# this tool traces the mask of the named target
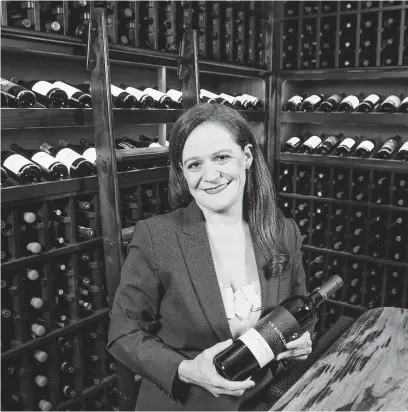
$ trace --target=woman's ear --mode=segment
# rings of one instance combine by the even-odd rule
[[[245,168],[248,169],[249,169],[253,161],[253,156],[252,151],[253,147],[252,144],[247,144],[244,148],[243,150],[245,159]]]

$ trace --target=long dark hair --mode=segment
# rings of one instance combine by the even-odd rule
[[[289,252],[284,240],[286,236],[284,233],[285,227],[283,214],[277,206],[274,186],[268,168],[258,144],[245,119],[235,110],[219,104],[205,104],[196,105],[182,115],[173,126],[170,136],[169,154],[170,160],[169,195],[170,206],[174,209],[187,206],[193,199],[191,195],[181,167],[183,150],[187,139],[195,128],[205,122],[215,123],[223,127],[233,135],[236,143],[243,149],[248,144],[252,145],[253,162],[247,172],[247,177],[244,192],[244,217],[247,221],[256,242],[268,262],[267,277],[278,275],[288,269],[289,263]]]

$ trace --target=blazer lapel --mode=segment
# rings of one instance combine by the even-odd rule
[[[206,229],[204,216],[194,200],[184,211],[184,222],[182,231],[178,235],[180,244],[192,283],[202,308],[208,320],[214,331],[221,341],[232,338],[216,274]]]

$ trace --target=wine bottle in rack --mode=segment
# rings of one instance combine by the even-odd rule
[[[145,108],[147,108],[154,107],[155,103],[154,98],[144,91],[138,89],[134,87],[128,86],[124,84],[120,84],[120,88],[121,88],[136,98],[138,103],[138,107]]]
[[[351,138],[352,137],[347,137],[341,141],[334,152],[334,155],[343,157],[350,156],[356,146],[359,142],[360,138],[356,136],[357,137]]]
[[[230,106],[229,102],[218,95],[204,89],[200,89],[200,98],[203,102],[210,103],[219,103],[225,105]]]
[[[90,94],[84,92],[69,84],[62,81],[52,80],[50,82],[56,87],[62,90],[67,94],[68,100],[68,106],[71,108],[92,108],[92,99]]]
[[[80,155],[94,165],[96,164],[96,149],[92,146],[82,145],[77,145],[71,144],[65,140],[60,140],[59,143],[59,147],[64,148],[68,148],[72,150]]]
[[[165,93],[159,91],[153,88],[145,88],[143,93],[146,93],[153,98],[155,107],[165,109],[169,108],[173,108],[174,106],[173,100]]]
[[[68,170],[66,166],[52,156],[40,150],[36,149],[26,149],[15,143],[10,144],[10,148],[13,152],[17,153],[30,160],[41,168],[42,172],[42,176],[47,180],[51,181],[67,179],[68,175]]]
[[[36,96],[31,90],[28,90],[20,85],[14,83],[5,79],[0,78],[0,83],[2,94],[7,95],[8,101],[8,106],[15,108],[31,108],[35,106],[37,101]],[[3,102],[2,105],[3,108]]]
[[[378,111],[386,113],[393,113],[397,112],[401,103],[401,97],[393,94],[387,97],[379,106]]]
[[[242,105],[241,101],[237,98],[225,93],[220,93],[219,95],[221,98],[226,100],[231,106],[232,107],[237,110],[241,110],[243,108]]]
[[[404,142],[398,151],[398,152],[395,158],[396,160],[407,161],[408,161],[408,141]]]
[[[316,152],[318,154],[323,155],[327,155],[331,153],[336,147],[344,136],[341,134],[337,135],[330,135],[317,147]]]
[[[339,276],[334,276],[307,296],[296,295],[287,299],[261,319],[257,324],[242,335],[229,347],[214,357],[214,364],[218,373],[227,379],[234,381],[245,379],[274,359],[277,355],[285,350],[285,344],[299,337],[317,321],[317,308],[344,284]],[[256,340],[264,342],[261,351],[252,343]],[[278,324],[285,325],[281,330],[275,328]]]
[[[296,152],[298,148],[299,148],[303,141],[302,137],[301,137],[294,136],[290,138],[284,143],[282,152],[285,153],[292,153]]]
[[[172,99],[174,108],[183,108],[183,103],[182,92],[178,90],[174,89],[169,89],[166,94]]]
[[[310,154],[314,153],[315,149],[322,143],[322,138],[316,135],[313,135],[303,142],[299,150],[300,153],[306,154]]]
[[[94,165],[76,152],[69,148],[58,147],[54,147],[46,143],[43,143],[40,145],[40,149],[49,154],[53,156],[58,160],[67,166],[69,173],[70,177],[74,178],[90,176],[94,174],[95,170]]]
[[[359,98],[356,96],[351,94],[344,98],[339,104],[337,111],[342,112],[353,112],[357,108],[360,103]]]
[[[385,159],[390,159],[395,152],[397,150],[401,140],[401,136],[397,135],[396,136],[389,138],[380,148],[375,156],[376,158]]]
[[[399,106],[399,112],[402,113],[408,113],[408,96],[406,96],[401,102],[401,104]]]
[[[65,108],[68,103],[68,97],[65,91],[44,80],[32,80],[27,82],[20,80],[18,82],[19,85],[28,89],[35,93],[37,102],[47,108]]]
[[[363,139],[361,143],[358,145],[356,149],[352,155],[354,157],[364,158],[368,158],[372,156],[374,153],[376,149],[378,140],[371,138],[369,139]]]
[[[300,110],[310,112],[316,111],[317,110],[324,99],[324,95],[323,95],[314,94],[304,99],[302,103],[301,102]]]
[[[375,112],[379,106],[381,99],[381,95],[373,93],[369,95],[356,107],[355,111],[358,112],[362,112],[366,113],[371,112]]]
[[[288,100],[284,106],[283,110],[290,111],[299,111],[303,102],[304,98],[302,96],[298,95],[294,95]]]
[[[2,166],[10,177],[16,181],[17,183],[22,185],[27,184],[38,183],[42,176],[42,172],[40,167],[21,155],[11,151],[1,151]]]
[[[342,94],[335,93],[327,98],[327,99],[323,101],[318,109],[319,111],[328,112],[336,111],[339,105],[342,101],[344,96],[340,95]]]

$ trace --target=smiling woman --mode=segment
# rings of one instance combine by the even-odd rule
[[[300,231],[292,219],[285,219],[276,205],[273,184],[260,149],[244,118],[232,109],[218,104],[199,104],[184,113],[173,126],[169,146],[170,162],[169,200],[174,212],[138,222],[128,249],[128,255],[121,272],[121,281],[113,302],[109,335],[108,350],[123,363],[143,377],[136,406],[136,410],[249,410],[265,396],[267,387],[277,372],[277,364],[274,360],[245,381],[229,381],[218,374],[213,363],[213,358],[254,325],[258,320],[291,294],[306,294],[305,275],[302,265]],[[284,352],[286,357],[305,359],[311,350],[310,334],[306,334],[291,343],[291,350]]]

